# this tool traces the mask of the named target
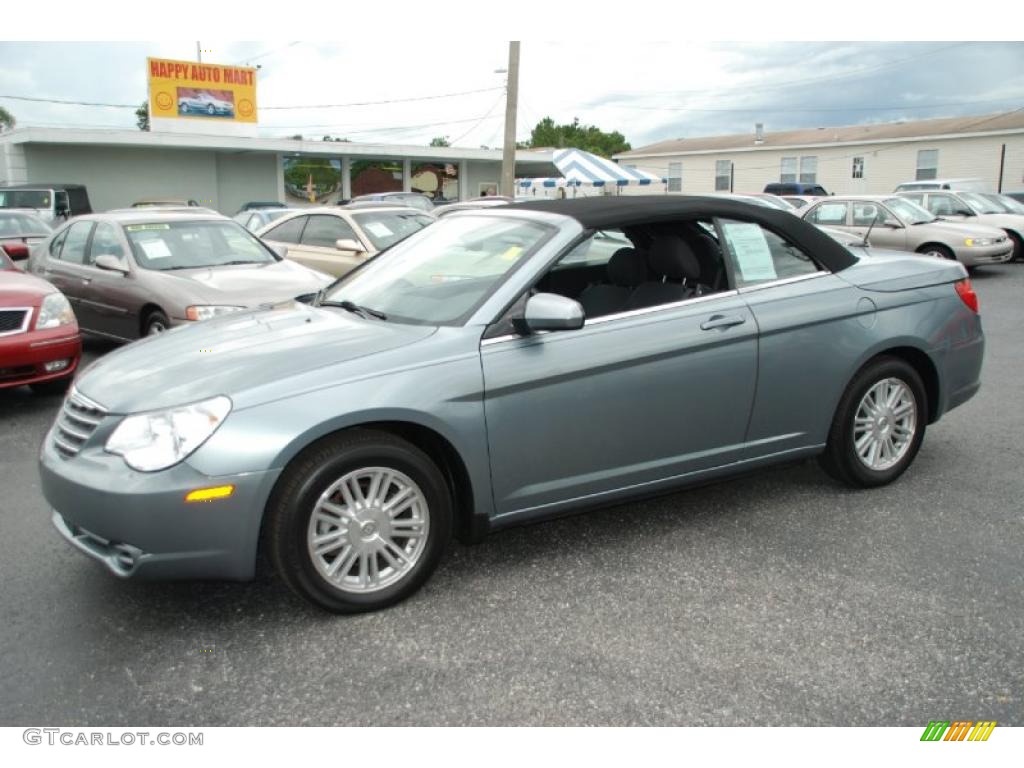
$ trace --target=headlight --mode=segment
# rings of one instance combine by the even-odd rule
[[[186,318],[191,321],[195,321],[206,320],[218,316],[244,310],[246,307],[238,306],[212,305],[194,305],[186,307]]]
[[[71,324],[75,322],[75,315],[66,297],[60,291],[44,296],[36,322],[36,330],[48,329]]]
[[[130,467],[140,471],[155,471],[167,468],[183,460],[201,446],[216,430],[231,410],[231,401],[223,395],[198,403],[164,410],[127,416],[117,427],[106,442],[105,451],[122,456]]]
[[[966,246],[970,247],[981,246],[988,246],[996,244],[996,238],[966,238],[964,242]]]

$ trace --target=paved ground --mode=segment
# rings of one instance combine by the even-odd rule
[[[894,487],[855,493],[834,485],[811,462],[773,469],[713,487],[500,534],[475,547],[456,547],[426,588],[410,601],[384,612],[353,618],[330,617],[306,606],[275,581],[246,584],[153,584],[120,582],[66,546],[52,530],[38,487],[34,454],[59,402],[20,391],[0,395],[0,725],[508,724],[813,725],[918,725],[933,719],[994,719],[1003,724],[1024,725],[1024,473],[1021,469],[1024,440],[1024,264],[990,268],[976,279],[989,340],[982,393],[930,430],[915,466]],[[108,347],[91,344],[93,356]]]

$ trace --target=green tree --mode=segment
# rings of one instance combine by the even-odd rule
[[[148,101],[145,101],[136,109],[135,113],[138,129],[142,131],[150,131],[150,122],[149,105]]]
[[[449,140],[447,136],[442,136],[440,137],[435,137],[431,139],[429,146],[434,147],[450,147],[451,145]]]
[[[530,140],[520,148],[544,147],[565,148],[577,148],[609,159],[614,154],[630,150],[631,145],[619,131],[606,132],[594,125],[582,125],[576,117],[571,124],[557,125],[551,117],[544,117],[532,130]]]
[[[0,107],[0,132],[5,132],[13,129],[16,124],[16,119],[9,111],[2,107]]]

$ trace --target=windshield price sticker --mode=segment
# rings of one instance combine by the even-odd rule
[[[139,244],[143,249],[149,259],[160,259],[170,257],[172,254],[165,242],[161,239],[139,241]]]
[[[758,224],[741,222],[723,223],[723,231],[736,260],[743,281],[764,281],[777,279],[771,251],[762,229]]]
[[[373,234],[378,237],[388,237],[394,234],[385,224],[377,222],[366,223],[365,228],[367,229]]]
[[[145,231],[150,230],[170,230],[170,224],[161,223],[159,224],[148,224],[126,225],[125,230],[129,232]]]

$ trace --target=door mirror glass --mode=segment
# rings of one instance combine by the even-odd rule
[[[561,295],[548,293],[538,293],[529,298],[526,304],[523,317],[521,323],[528,332],[574,330],[583,327],[585,320],[585,316],[582,306],[576,301]]]
[[[288,251],[288,246],[278,243],[272,244],[267,244],[270,249],[278,256],[282,259],[286,258]]]
[[[363,246],[356,240],[348,238],[342,238],[335,241],[335,245],[338,250],[349,252],[359,252],[363,251]]]
[[[127,268],[120,258],[112,254],[100,254],[95,259],[94,264],[97,268],[122,274],[127,274]]]

